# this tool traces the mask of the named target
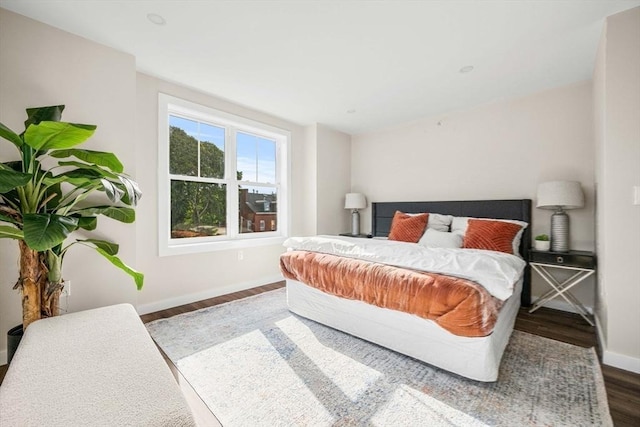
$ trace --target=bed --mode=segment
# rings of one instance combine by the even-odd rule
[[[416,221],[415,217],[427,212],[434,221],[437,215],[457,217],[449,227],[450,232],[457,221],[465,217],[465,224],[487,224],[498,221],[480,222],[480,218],[529,223],[531,219],[531,199],[517,200],[458,201],[446,202],[389,202],[372,204],[372,239],[330,236],[289,239],[285,244],[289,249],[280,261],[286,280],[288,307],[294,313],[470,379],[487,382],[496,381],[503,352],[509,340],[520,305],[528,306],[530,302],[530,270],[525,262],[531,242],[530,228],[523,225],[512,250],[517,256],[475,249],[425,248],[418,244],[384,240],[399,229],[391,230],[394,219],[400,213],[412,223]],[[373,271],[395,269],[394,274],[405,277],[428,274],[430,281],[444,279],[445,283],[469,280],[468,286],[479,288],[489,297],[475,290],[480,296],[474,304],[485,311],[477,317],[484,321],[491,320],[486,328],[462,332],[440,320],[446,316],[426,318],[426,316],[378,306],[382,285],[369,283]],[[307,276],[293,274],[282,266],[290,261],[297,256],[300,262],[338,263],[321,275],[326,287],[319,287]],[[365,291],[371,286],[380,286],[371,292],[373,300],[355,299],[350,295],[334,291],[344,285],[342,281]],[[418,265],[408,262],[400,250],[418,251]],[[371,263],[360,267],[359,275],[351,275],[342,266],[357,263]],[[386,250],[395,260],[379,262]],[[402,298],[409,306],[417,296],[412,293],[412,297]],[[307,272],[312,269],[306,264],[300,264],[299,271]],[[506,268],[501,263],[493,272],[490,268],[498,261],[506,263]],[[440,258],[453,257],[454,262],[439,262]],[[483,262],[473,261],[478,253]],[[488,314],[494,301],[493,315]],[[476,269],[481,277],[475,278]]]

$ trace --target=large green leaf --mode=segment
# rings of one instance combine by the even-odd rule
[[[96,239],[87,239],[83,240],[78,240],[78,242],[83,242],[90,243],[101,249],[107,253],[112,256],[117,255],[119,249],[119,245],[115,243],[109,241]]]
[[[32,177],[32,175],[7,169],[0,169],[0,193],[5,193],[18,187],[20,187],[28,183]]]
[[[114,184],[110,181],[106,179],[101,179],[102,188],[107,196],[111,202],[115,204],[119,202],[125,194],[125,192],[119,188]]]
[[[139,272],[138,272],[125,264],[116,256],[111,255],[99,247],[96,247],[95,250],[107,259],[114,265],[122,270],[133,278],[136,284],[137,289],[140,290],[142,289],[144,280],[144,274]]]
[[[32,124],[26,130],[24,136],[24,142],[31,147],[39,151],[67,149],[71,148],[84,142],[93,135],[96,125],[75,124],[63,122],[43,121],[38,124]]]
[[[0,225],[0,238],[10,238],[19,240],[23,239],[24,236],[22,230],[20,230],[14,227],[10,226],[4,226]]]
[[[131,208],[125,207],[101,206],[86,208],[78,210],[73,212],[73,215],[80,215],[85,217],[99,215],[104,215],[111,218],[124,223],[133,223],[135,220],[135,210]]]
[[[91,170],[75,169],[60,173],[54,176],[50,175],[45,178],[44,181],[45,185],[50,186],[64,182],[78,187],[99,186],[101,185],[101,175]]]
[[[62,113],[65,107],[64,105],[59,105],[57,106],[51,106],[31,108],[27,108],[26,110],[28,118],[24,123],[25,129],[29,127],[32,124],[38,124],[43,121],[47,121],[60,122]]]
[[[23,229],[24,233],[24,239],[28,246],[37,251],[44,251],[62,243],[69,234],[78,228],[78,222],[77,218],[70,217],[51,214],[25,214],[23,219],[24,225]]]
[[[122,185],[126,192],[123,198],[123,202],[132,206],[136,206],[142,194],[136,182],[124,175],[120,175],[119,179]]]
[[[112,153],[88,150],[76,149],[68,149],[66,150],[58,150],[49,154],[53,157],[60,158],[75,157],[83,161],[108,168],[112,171],[119,173],[123,172],[124,168],[122,164],[116,156]]]
[[[94,165],[87,164],[74,161],[62,161],[58,163],[61,166],[72,166],[89,173],[93,173],[94,175],[111,179],[115,180],[118,179],[118,174],[109,171],[98,166]]]
[[[10,129],[4,125],[5,124],[0,123],[0,137],[1,137],[13,143],[18,148],[22,146],[23,142],[19,135],[15,133]]]
[[[95,230],[97,226],[97,218],[93,216],[84,217],[82,217],[84,216],[78,217],[78,227],[89,231]]]

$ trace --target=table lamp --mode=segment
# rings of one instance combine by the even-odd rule
[[[366,199],[364,195],[359,193],[347,193],[345,200],[345,209],[352,209],[352,226],[351,235],[356,236],[360,234],[360,221],[358,209],[362,209],[366,208]]]
[[[537,208],[556,210],[551,217],[551,251],[560,252],[565,252],[569,251],[569,218],[564,210],[580,208],[584,207],[584,197],[580,183],[575,181],[552,181],[539,184],[537,190]]]

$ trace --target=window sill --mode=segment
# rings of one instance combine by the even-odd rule
[[[279,236],[271,237],[248,239],[228,240],[224,241],[210,242],[212,241],[196,243],[178,244],[159,248],[159,257],[169,256],[202,253],[249,248],[267,246],[282,245],[287,237]]]

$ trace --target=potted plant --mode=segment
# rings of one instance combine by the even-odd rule
[[[543,251],[548,251],[550,248],[550,239],[548,235],[546,234],[540,234],[535,237],[534,242],[534,247],[536,250]]]
[[[0,163],[0,238],[17,239],[20,252],[19,265],[19,276],[14,288],[21,292],[23,313],[22,326],[25,330],[34,320],[59,315],[59,298],[64,286],[62,275],[62,264],[68,250],[76,244],[89,246],[113,264],[132,277],[138,289],[142,288],[144,276],[128,266],[117,257],[118,244],[102,239],[84,238],[65,244],[67,237],[76,230],[92,231],[97,228],[98,216],[102,215],[128,224],[135,220],[135,211],[130,206],[135,206],[141,195],[137,183],[123,173],[123,165],[113,153],[76,148],[94,134],[96,126],[70,123],[60,121],[64,105],[26,109],[25,131],[18,135],[0,122],[0,136],[14,145],[18,155],[15,161]],[[101,193],[101,197],[92,197]]]

